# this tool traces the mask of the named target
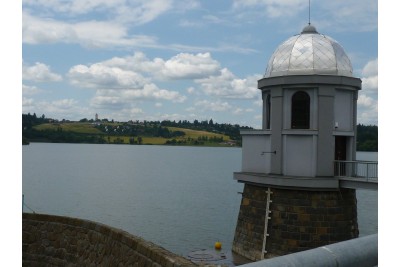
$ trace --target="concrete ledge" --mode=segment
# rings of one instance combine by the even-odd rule
[[[243,172],[234,172],[234,179],[239,182],[243,182],[263,186],[272,186],[286,188],[292,188],[308,190],[325,190],[330,191],[339,189],[339,180],[334,177],[301,177],[272,175],[263,173]]]
[[[240,134],[243,135],[271,135],[271,130],[264,130],[258,129],[255,129],[251,130],[240,130]]]
[[[291,75],[263,78],[258,81],[258,89],[264,89],[270,87],[285,85],[291,85],[295,86],[302,85],[306,86],[307,85],[313,85],[317,84],[326,85],[338,85],[342,87],[347,87],[353,90],[361,90],[361,79],[352,77],[332,75],[319,75],[315,74],[313,75]]]
[[[376,179],[371,178],[367,180],[362,178],[339,177],[339,183],[340,187],[344,188],[359,189],[373,190],[377,191],[378,189],[378,180]]]

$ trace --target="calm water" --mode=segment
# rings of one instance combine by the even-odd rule
[[[33,143],[23,147],[23,192],[26,204],[36,212],[75,217],[92,220],[119,228],[157,244],[175,253],[185,256],[191,251],[199,249],[212,249],[216,241],[222,241],[224,251],[229,252],[232,244],[241,197],[237,192],[242,192],[244,186],[233,180],[233,172],[241,169],[241,148],[231,148],[109,145],[81,144],[60,144]],[[360,236],[377,233],[377,205],[378,193],[374,191],[357,190]],[[357,156],[359,160],[377,160],[377,153],[358,152]]]

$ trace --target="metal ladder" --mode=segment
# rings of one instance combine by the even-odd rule
[[[271,219],[270,214],[271,213],[270,208],[270,203],[272,203],[271,196],[273,193],[268,186],[268,190],[265,191],[267,194],[266,208],[265,221],[264,229],[263,242],[261,254],[261,259],[264,259],[265,255],[267,252],[265,248],[266,244],[266,240],[269,235],[268,232],[268,228],[269,220]]]

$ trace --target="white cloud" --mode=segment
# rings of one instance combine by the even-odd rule
[[[332,28],[338,31],[371,31],[377,29],[378,3],[376,0],[363,0],[361,5],[359,0],[320,0],[311,2],[311,22],[316,25],[321,29],[328,27]],[[298,16],[304,15],[303,24],[308,10],[308,2],[303,0],[234,0],[232,6],[237,15],[242,18],[246,17],[256,23],[255,17],[265,16],[274,19],[281,19],[285,23],[291,20],[298,22]]]
[[[98,64],[110,67],[116,67],[127,70],[134,70],[138,72],[145,73],[148,75],[152,75],[154,79],[168,79],[172,80],[177,79],[190,79],[207,77],[210,75],[218,73],[220,66],[219,62],[212,58],[211,53],[199,53],[195,54],[185,53],[180,53],[166,60],[159,58],[155,58],[152,60],[148,59],[144,53],[136,52],[133,56],[121,57],[115,57],[106,61],[98,63]]]
[[[39,62],[36,62],[35,65],[31,66],[24,64],[23,63],[22,70],[22,79],[25,80],[37,82],[55,82],[60,81],[62,80],[62,76],[51,71],[49,66]]]
[[[147,47],[155,46],[156,42],[155,38],[153,37],[142,35],[128,35],[126,26],[114,22],[100,21],[91,21],[75,22],[69,23],[52,19],[35,17],[26,12],[23,12],[22,39],[24,43],[31,44],[54,43],[59,43],[79,44],[83,46],[90,47],[128,46]]]
[[[195,55],[186,53],[181,53],[168,60],[164,63],[164,67],[161,72],[164,76],[170,79],[192,79],[199,78],[217,73],[220,68],[219,64],[216,60],[212,59],[210,53],[199,53]]]
[[[374,59],[366,63],[362,70],[362,89],[359,93],[358,102],[357,100],[358,108],[358,123],[378,125],[378,59]]]
[[[25,111],[35,110],[34,109],[34,103],[35,105],[34,99],[30,98],[23,97],[22,102],[22,109],[24,113],[28,113],[26,112]]]
[[[72,84],[76,86],[87,88],[112,89],[142,89],[149,80],[140,74],[133,71],[126,70],[116,67],[111,67],[101,63],[97,63],[91,65],[88,67],[84,65],[78,65],[74,66],[69,70],[68,75]]]
[[[200,110],[207,111],[221,112],[230,110],[232,107],[228,102],[224,102],[220,101],[213,102],[206,100],[200,100],[202,101],[197,101],[195,104],[195,106],[199,108]]]
[[[95,95],[91,101],[91,105],[95,107],[102,107],[119,108],[129,106],[138,101],[147,100],[153,101],[154,100],[161,100],[170,101],[176,103],[181,103],[186,100],[186,96],[182,95],[176,91],[169,91],[164,89],[160,89],[154,84],[145,84],[142,90],[104,90],[106,89],[97,90]]]
[[[263,9],[267,16],[272,18],[293,16],[293,15],[297,14],[303,10],[308,6],[306,1],[300,0],[233,0],[233,8],[237,10],[241,10],[251,8],[259,9]]]
[[[261,75],[255,75],[249,76],[243,79],[238,78],[226,68],[223,68],[218,76],[211,76],[206,78],[200,79],[194,81],[199,84],[203,90],[207,95],[212,95],[224,98],[234,98],[249,99],[259,97],[260,92],[257,88],[257,80],[261,78]]]
[[[70,119],[76,119],[83,115],[88,113],[88,109],[80,106],[78,101],[74,99],[62,99],[50,101],[37,101],[34,99],[27,98],[23,98],[22,105],[22,113],[30,113],[45,114],[49,118],[55,118],[57,119],[61,118]]]
[[[374,99],[363,94],[361,94],[360,96],[359,94],[358,102],[357,102],[359,106],[367,108],[371,108],[372,107],[376,104]]]
[[[88,1],[76,0],[65,1],[59,0],[23,0],[23,7],[32,9],[39,8],[46,11],[46,14],[51,14],[55,13],[62,14],[66,14],[70,17],[74,17],[95,12],[99,16],[106,14],[107,12],[111,18],[107,18],[122,23],[132,23],[135,25],[145,24],[155,19],[173,8],[173,0],[138,0],[134,1],[124,0],[115,0],[111,1],[107,0],[92,0]]]
[[[263,101],[261,97],[260,98],[254,101],[253,103],[255,106],[262,107],[263,105]]]
[[[58,13],[52,16],[45,13],[41,18],[39,14],[25,8],[22,13],[22,39],[23,43],[32,45],[54,43],[78,44],[87,48],[121,48],[132,49],[133,47],[140,48],[148,48],[165,49],[177,51],[199,51],[211,51],[243,53],[247,54],[257,52],[256,50],[249,48],[245,48],[230,44],[215,46],[197,46],[185,45],[177,43],[169,44],[160,44],[156,37],[147,35],[135,35],[130,33],[132,25],[147,23],[155,19],[165,12],[172,9],[172,4],[163,0],[154,0],[141,3],[142,6],[132,9],[117,5],[113,6],[116,9],[107,10],[107,19],[100,20],[102,17],[96,14],[96,10],[91,10],[99,20],[94,20],[87,17],[76,19],[69,18],[55,19],[52,17],[61,17]],[[177,1],[176,6],[184,9]],[[71,16],[80,15],[80,13],[72,14],[67,14]],[[116,16],[113,11],[118,13]],[[110,13],[112,18],[109,20]],[[52,10],[53,12],[61,10]]]
[[[358,0],[337,0],[333,1],[327,0],[322,1],[314,1],[311,6],[312,8],[314,3],[323,15],[316,18],[323,25],[331,27],[339,31],[345,30],[346,31],[369,31],[376,30],[378,25],[378,1],[374,0],[363,0],[362,3]]]
[[[35,86],[31,86],[22,84],[22,89],[23,95],[34,95],[39,93],[43,91]]]
[[[142,119],[145,114],[145,113],[141,108],[137,107],[128,107],[130,108],[125,108],[120,110],[114,111],[108,112],[110,113],[103,115],[107,118],[113,118],[118,121],[123,121],[134,120],[132,121],[138,120],[142,120]]]
[[[364,67],[362,71],[362,91],[370,92],[375,93],[378,89],[378,59],[374,59],[374,60],[369,61]]]
[[[362,71],[362,75],[365,76],[377,76],[378,74],[378,60],[376,57],[376,59],[369,61],[364,67]]]
[[[187,92],[190,94],[194,94],[196,90],[195,89],[194,87],[189,87],[188,89],[187,87]]]

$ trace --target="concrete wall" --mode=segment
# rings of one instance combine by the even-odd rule
[[[245,172],[270,173],[271,153],[264,153],[267,152],[271,152],[270,134],[267,133],[267,131],[248,131],[249,135],[242,131],[242,171]]]
[[[334,109],[334,116],[336,131],[354,131],[353,127],[354,123],[353,124],[354,119],[353,108],[353,98],[354,91],[342,90],[337,89],[335,92]]]
[[[342,189],[338,191],[310,191],[279,189],[270,187],[272,191],[270,209],[270,219],[268,223],[268,231],[269,235],[266,240],[266,252],[265,259],[310,249],[358,237],[357,204],[355,189]],[[266,187],[245,184],[234,238],[232,250],[240,255],[252,260],[262,260],[261,254],[263,241],[267,198]]]
[[[316,157],[317,159],[316,147],[317,137],[313,135],[284,135],[283,142],[283,153],[285,156],[283,159],[283,175],[288,176],[300,176],[311,177],[315,176],[316,172]]]
[[[187,259],[176,255],[152,243],[130,234],[124,231],[101,224],[89,221],[74,218],[39,214],[32,214],[24,213],[22,226],[23,236],[22,253],[23,251],[23,266],[150,266],[154,267],[165,266],[171,267],[186,266],[198,266]]]

